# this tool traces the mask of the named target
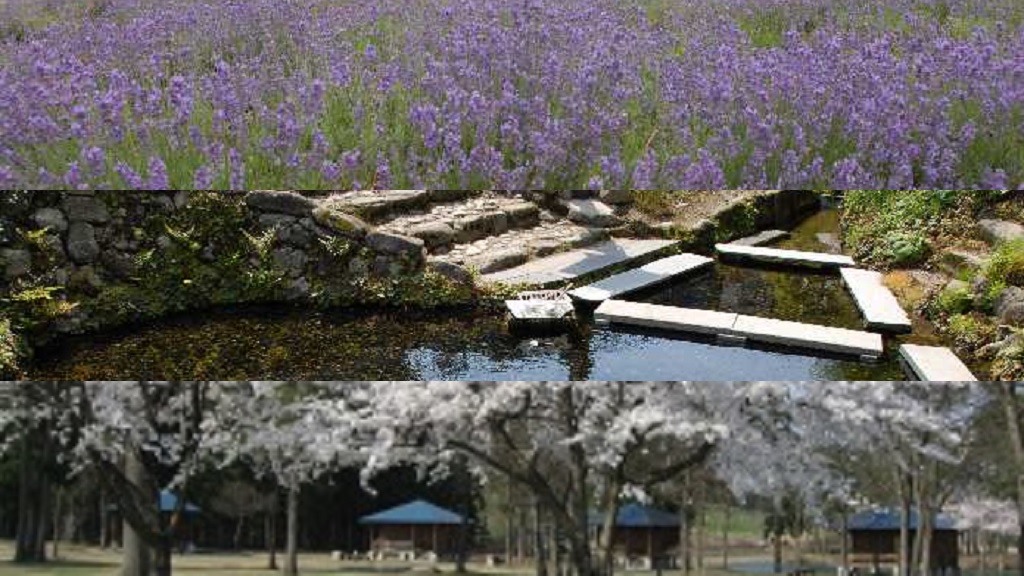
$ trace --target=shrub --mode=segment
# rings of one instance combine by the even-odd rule
[[[939,297],[937,303],[938,309],[943,313],[950,315],[954,315],[963,314],[971,310],[973,306],[973,297],[969,288],[961,288],[963,289],[948,290],[944,291]]]
[[[998,247],[984,270],[985,277],[990,283],[1024,287],[1024,239],[1004,243]]]
[[[19,350],[18,339],[12,328],[10,320],[6,319],[0,319],[0,378],[13,378],[18,372],[18,368]]]
[[[966,314],[956,314],[949,319],[948,332],[953,339],[957,347],[972,351],[991,341],[995,335],[995,327],[979,316]]]
[[[898,266],[911,266],[922,263],[929,257],[931,250],[928,240],[921,234],[910,232],[896,232],[885,236],[886,254],[887,260]]]

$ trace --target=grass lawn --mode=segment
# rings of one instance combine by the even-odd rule
[[[6,576],[118,576],[120,557],[118,551],[79,546],[62,545],[59,560],[44,565],[32,566],[13,565],[8,559],[13,557],[13,545],[9,540],[0,543],[0,574]],[[174,557],[174,573],[192,576],[247,576],[255,574],[274,574],[266,569],[266,555],[262,553],[236,553],[200,554]],[[328,574],[338,576],[367,576],[375,574],[407,574],[411,576],[425,576],[434,573],[432,565],[425,563],[400,564],[396,563],[337,562],[322,552],[300,555],[300,568],[303,574]],[[492,568],[479,564],[469,566],[471,576],[525,576],[533,573],[533,565]],[[707,562],[712,565],[705,568],[703,576],[724,576],[737,573],[724,571],[715,566],[721,561],[719,555],[709,555]],[[738,550],[732,556],[732,562],[766,561],[765,556],[752,556],[757,550]],[[629,571],[629,576],[653,576],[653,571]],[[436,567],[443,572],[452,572],[454,566],[442,563]],[[701,576],[696,570],[693,576]]]

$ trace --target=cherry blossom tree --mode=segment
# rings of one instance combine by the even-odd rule
[[[271,480],[286,491],[287,541],[284,574],[290,576],[298,575],[299,504],[302,486],[340,468],[358,465],[363,459],[360,443],[367,444],[360,432],[360,403],[365,404],[359,383],[322,384],[279,382],[250,382],[231,385],[232,393],[222,405],[216,416],[217,424],[212,443],[218,465],[225,466],[240,462],[252,469],[258,477]],[[270,566],[274,564],[272,550]]]

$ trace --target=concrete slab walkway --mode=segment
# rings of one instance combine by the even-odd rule
[[[844,255],[814,252],[809,252],[752,246],[731,243],[731,244],[716,244],[716,250],[721,257],[737,260],[748,260],[756,262],[822,269],[835,269],[843,267],[852,267],[856,265],[853,259]]]
[[[542,287],[571,281],[579,277],[594,273],[646,257],[676,245],[677,241],[669,240],[613,239],[609,241],[531,261],[516,267],[482,276],[482,280],[487,283],[524,284]]]
[[[912,323],[910,318],[891,291],[883,284],[883,275],[878,272],[854,268],[841,268],[841,275],[856,304],[864,317],[867,329],[899,333],[912,333]]]
[[[596,309],[594,316],[596,322],[630,325],[711,335],[716,335],[731,339],[743,338],[758,342],[847,354],[874,359],[881,357],[884,352],[883,338],[880,334],[743,315],[733,313],[613,300],[607,300]]]
[[[941,382],[973,382],[978,380],[960,359],[949,348],[916,345],[910,344],[900,345],[899,354],[917,378],[924,381]]]
[[[575,289],[569,292],[570,296],[579,300],[595,303],[618,297],[710,266],[714,263],[713,259],[694,254],[685,253],[657,260],[641,267],[618,274],[590,285]]]

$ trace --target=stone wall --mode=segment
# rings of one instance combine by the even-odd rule
[[[7,192],[0,201],[0,313],[23,325],[30,325],[40,336],[88,330],[206,305],[252,301],[359,300],[352,286],[380,292],[405,279],[418,279],[428,272],[423,240],[374,230],[356,217],[322,207],[312,199],[292,192],[255,191],[240,193],[162,192]],[[32,316],[49,315],[51,323]]]

